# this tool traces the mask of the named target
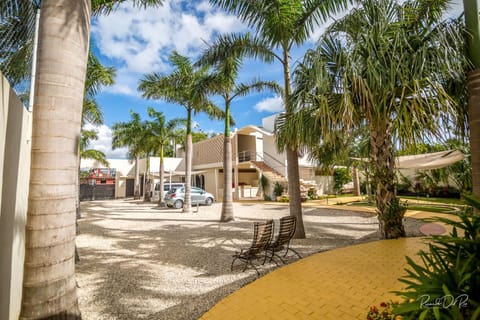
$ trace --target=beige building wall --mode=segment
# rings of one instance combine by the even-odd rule
[[[285,162],[286,164],[286,157],[284,152],[280,153],[276,151],[275,136],[270,136],[264,135],[263,139],[263,143],[264,162],[272,168],[280,173],[285,176],[287,176]]]
[[[212,138],[198,142],[193,145],[193,152],[192,165],[194,168],[198,165],[216,163],[223,162],[223,135],[219,135]]]
[[[1,191],[0,202],[0,313],[0,320],[15,320],[19,318],[21,305],[23,274],[25,250],[25,229],[28,199],[30,168],[31,129],[32,119],[31,114],[24,107],[13,91],[4,77],[0,73],[0,187]]]
[[[250,153],[253,158],[250,160],[255,160],[254,156],[256,153],[256,136],[252,135],[243,135],[239,134],[237,138],[238,138],[238,150],[241,157],[243,151],[243,153],[247,152]]]
[[[211,193],[215,196],[215,200],[218,201],[218,200],[221,195],[218,194],[218,191],[219,181],[216,181],[216,175],[218,178],[218,170],[216,169],[211,169],[201,174],[203,174],[205,178],[205,190],[210,193]],[[221,182],[222,186],[223,184],[223,179]]]

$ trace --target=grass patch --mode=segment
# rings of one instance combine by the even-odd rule
[[[348,197],[352,197],[355,195],[352,193],[340,193],[336,195],[337,198]]]
[[[448,206],[450,205],[441,205],[437,206],[428,204],[407,204],[407,210],[414,210],[430,212],[439,213],[455,213],[460,209],[454,205]],[[351,201],[353,202],[339,203],[342,205],[354,206],[363,207],[370,207],[374,208],[377,206],[373,203],[369,203],[364,201]]]
[[[464,203],[461,199],[451,198],[443,198],[427,197],[407,196],[401,196],[399,197],[403,200],[415,200],[433,202],[445,204],[462,205],[464,205]]]
[[[455,212],[455,208],[449,207],[445,207],[427,206],[429,205],[422,206],[418,206],[414,205],[412,206],[407,206],[408,210],[414,210],[431,212],[438,213],[451,213]]]

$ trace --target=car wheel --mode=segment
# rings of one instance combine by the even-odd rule
[[[205,202],[205,203],[207,206],[211,206],[213,202],[213,199],[211,198],[207,198]]]
[[[183,201],[179,200],[176,200],[174,203],[174,207],[177,209],[181,209],[183,206]]]

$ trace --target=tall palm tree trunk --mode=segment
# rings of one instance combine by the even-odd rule
[[[220,221],[223,222],[228,222],[234,220],[233,206],[232,185],[232,147],[230,129],[230,105],[229,101],[226,101],[225,116],[224,148],[224,162],[223,166],[224,180],[224,188],[223,195],[221,216]]]
[[[475,69],[468,74],[468,92],[469,96],[468,100],[469,116],[470,140],[472,171],[472,190],[474,195],[480,198],[480,54],[480,20],[479,16],[480,12],[480,0],[463,0],[464,7],[466,26],[468,30],[467,37],[469,56],[474,65]]]
[[[150,170],[150,158],[148,153],[146,156],[146,167],[143,184],[144,188],[143,197],[144,201],[149,202],[150,200],[150,194],[151,184],[148,179],[148,177]]]
[[[161,146],[160,151],[160,163],[159,168],[160,186],[159,195],[158,206],[161,207],[165,207],[164,196],[164,181],[165,177],[164,172],[164,150],[163,146]]]
[[[192,163],[192,154],[193,152],[191,126],[191,121],[192,111],[190,108],[187,112],[187,128],[185,155],[185,164],[186,168],[185,177],[185,194],[183,208],[182,212],[187,213],[191,213],[191,185]]]
[[[139,154],[136,154],[135,157],[135,169],[134,188],[134,199],[140,199],[140,176],[139,172],[140,170],[139,165],[139,161],[140,159]]]
[[[298,149],[292,145],[286,148],[287,166],[288,185],[289,203],[290,215],[295,216],[297,222],[294,238],[298,239],[302,239],[306,238],[303,220],[300,187],[299,167],[298,158]],[[290,113],[294,111],[289,102],[290,98],[291,87],[290,74],[290,60],[289,51],[285,47],[283,51],[284,85],[285,95],[284,100],[286,113]]]
[[[289,201],[290,215],[295,216],[297,221],[296,226],[296,230],[293,238],[302,239],[306,238],[303,220],[301,200],[300,187],[299,169],[298,158],[298,152],[296,149],[292,150],[293,149],[288,148],[286,152],[287,160],[288,189],[289,197]]]
[[[76,292],[74,254],[75,235],[77,164],[78,140],[80,136],[82,108],[90,29],[90,0],[42,0],[37,62],[37,78],[33,116],[32,151],[29,200],[26,230],[26,245],[23,288],[21,319],[80,319]]]
[[[470,141],[472,172],[472,190],[474,195],[480,198],[480,67],[468,73],[468,88],[469,96],[468,100],[469,114]]]
[[[393,239],[405,236],[405,232],[402,219],[404,213],[398,205],[398,200],[396,196],[394,181],[395,181],[395,157],[393,149],[392,140],[389,131],[391,124],[387,124],[387,128],[379,122],[376,124],[371,124],[370,137],[372,152],[371,156],[373,165],[373,180],[376,186],[376,196],[377,212],[378,216],[380,233],[382,239]]]

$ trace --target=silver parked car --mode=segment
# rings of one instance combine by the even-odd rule
[[[172,207],[179,209],[183,207],[185,192],[185,186],[180,188],[172,189],[166,194],[164,199],[167,206]],[[200,204],[211,205],[215,200],[213,195],[200,188],[196,187],[191,187],[191,197],[192,205]]]
[[[169,191],[172,189],[176,189],[184,186],[185,185],[184,183],[176,182],[172,182],[171,184],[168,182],[164,182],[164,195]],[[158,202],[160,195],[160,183],[156,183],[155,186],[155,188],[152,194],[151,201],[154,202]]]

